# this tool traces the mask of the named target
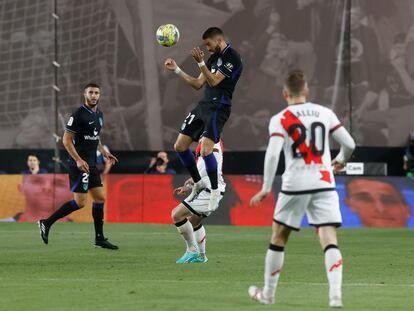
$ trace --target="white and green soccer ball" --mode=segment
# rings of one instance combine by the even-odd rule
[[[158,43],[163,46],[170,47],[176,44],[179,40],[180,34],[178,29],[175,25],[171,24],[164,24],[166,25],[161,25],[157,30],[156,34],[156,38]]]

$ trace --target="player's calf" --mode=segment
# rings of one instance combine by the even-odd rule
[[[199,226],[194,227],[194,234],[197,244],[199,252],[199,256],[190,262],[197,263],[204,263],[208,262],[208,259],[206,255],[206,232],[204,226],[201,224],[197,225]]]
[[[184,205],[181,204],[175,208],[172,212],[172,219],[178,231],[186,244],[186,251],[183,256],[176,261],[176,263],[186,263],[198,257],[199,253],[197,243],[194,234],[192,224],[188,221],[187,217],[191,216],[191,213],[186,209]]]
[[[49,231],[51,227],[54,223],[60,219],[65,217],[75,211],[78,210],[84,206],[79,206],[77,202],[74,199],[63,204],[62,206],[46,219],[39,220],[38,222],[41,238],[44,244],[48,244],[48,239]]]
[[[341,253],[337,245],[332,244],[327,246],[324,250],[325,256],[325,265],[329,287],[329,303],[331,307],[342,307],[342,279],[343,261]]]

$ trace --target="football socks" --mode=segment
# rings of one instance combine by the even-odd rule
[[[284,260],[284,248],[270,243],[265,259],[265,270],[264,277],[265,285],[263,289],[263,294],[264,292],[265,297],[274,297],[275,295],[277,285],[282,268]]]
[[[70,214],[75,211],[80,209],[75,200],[72,200],[65,203],[48,218],[44,220],[44,224],[48,227],[50,227],[58,220]]]
[[[336,297],[341,297],[342,277],[342,272],[343,268],[342,266],[343,262],[341,253],[339,249],[336,245],[330,244],[324,249],[325,255],[325,265],[329,286],[329,298]]]
[[[190,149],[185,150],[187,151],[181,152],[177,152],[177,154],[182,163],[184,167],[186,167],[195,183],[202,179],[201,178],[197,167],[197,166],[194,154],[193,153]]]
[[[187,251],[192,252],[196,252],[198,251],[197,244],[194,234],[192,225],[191,224],[187,219],[183,219],[185,220],[175,223],[176,228],[183,238],[185,242],[187,247]]]
[[[96,240],[100,240],[104,239],[103,231],[104,213],[104,203],[98,203],[94,202],[92,206],[92,214],[94,222],[95,232],[95,238]]]

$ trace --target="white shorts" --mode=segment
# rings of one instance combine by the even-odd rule
[[[182,202],[187,208],[190,212],[198,216],[203,217],[207,217],[219,207],[219,203],[223,197],[223,193],[220,194],[217,204],[214,209],[209,210],[210,192],[203,190],[191,201],[189,201],[186,199]]]
[[[299,230],[301,223],[306,212],[309,223],[310,224],[317,227],[330,225],[338,227],[341,225],[342,221],[339,205],[339,198],[336,191],[325,191],[309,194],[299,194],[291,195],[280,193],[279,194],[274,214],[274,221],[295,230]]]

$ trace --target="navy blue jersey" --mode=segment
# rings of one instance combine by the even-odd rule
[[[228,45],[222,52],[212,54],[206,63],[207,68],[214,74],[218,71],[224,75],[225,77],[219,84],[213,87],[209,86],[207,82],[204,91],[204,96],[202,100],[204,102],[222,102],[220,103],[231,105],[231,101],[233,92],[242,72],[243,67],[240,55],[229,45]]]
[[[65,130],[75,134],[74,143],[75,148],[81,158],[91,166],[96,166],[96,155],[99,142],[99,134],[103,125],[103,113],[97,109],[95,113],[89,108],[87,106],[83,105],[76,110],[71,116],[68,121]]]

